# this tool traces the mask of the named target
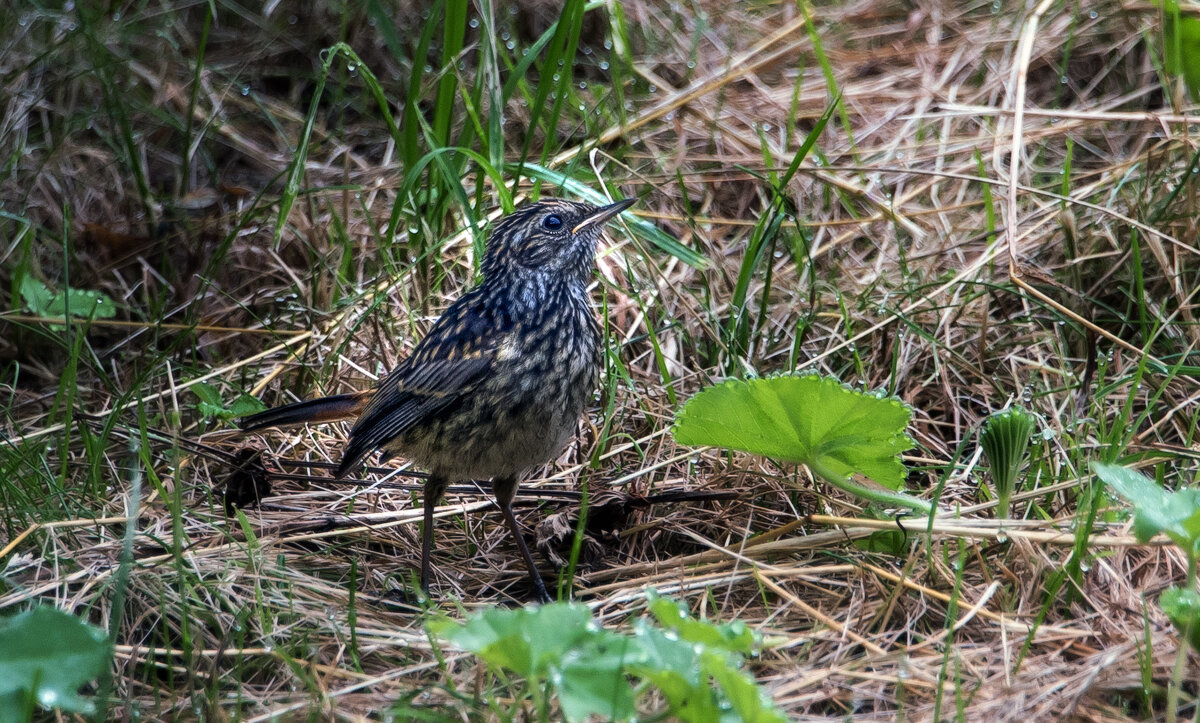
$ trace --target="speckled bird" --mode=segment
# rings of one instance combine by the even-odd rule
[[[421,584],[426,593],[430,583],[434,508],[450,483],[491,478],[493,493],[525,561],[536,596],[544,602],[550,598],[510,507],[520,480],[528,471],[555,458],[575,431],[580,416],[597,386],[602,362],[603,336],[586,290],[594,270],[597,245],[604,224],[634,203],[630,199],[603,206],[563,200],[545,200],[523,206],[496,223],[486,245],[481,283],[451,304],[409,356],[372,391],[338,395],[277,407],[242,420],[244,431],[276,426],[355,419],[336,477],[345,477],[378,449],[385,460],[399,455],[430,471],[425,483]]]

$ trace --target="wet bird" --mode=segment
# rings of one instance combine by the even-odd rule
[[[450,305],[407,359],[370,391],[338,395],[281,406],[243,419],[242,430],[355,419],[336,476],[345,477],[378,449],[385,459],[401,455],[430,472],[424,485],[421,584],[427,594],[430,582],[434,508],[450,483],[490,478],[495,499],[521,552],[538,599],[551,599],[519,530],[511,506],[519,481],[528,471],[555,458],[573,434],[579,418],[598,385],[603,353],[603,337],[586,289],[593,275],[598,241],[604,224],[632,205],[632,199],[601,206],[563,200],[544,200],[523,206],[496,222],[487,242],[480,283]]]

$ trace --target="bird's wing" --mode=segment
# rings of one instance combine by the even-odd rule
[[[468,304],[454,304],[438,321],[410,356],[382,381],[351,431],[338,472],[339,478],[353,469],[369,454],[404,432],[423,423],[458,402],[482,380],[488,377],[509,330],[505,324],[483,316]]]

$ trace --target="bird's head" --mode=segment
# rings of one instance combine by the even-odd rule
[[[513,275],[531,278],[586,282],[592,273],[599,236],[605,223],[633,204],[635,200],[629,199],[602,206],[558,199],[548,199],[524,205],[496,223],[489,237],[482,269],[485,281],[509,278]]]

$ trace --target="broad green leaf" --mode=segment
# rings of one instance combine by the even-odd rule
[[[673,431],[680,444],[714,446],[740,450],[802,464],[846,478],[857,472],[893,490],[902,488],[906,471],[898,455],[915,445],[905,431],[911,415],[910,409],[899,400],[853,390],[831,378],[814,375],[764,377],[745,381],[728,381],[703,390],[687,402],[679,414]]]
[[[703,668],[710,674],[720,687],[728,700],[731,708],[730,714],[723,715],[721,720],[736,721],[743,723],[784,723],[785,719],[783,715],[764,694],[751,677],[731,666],[717,656],[710,653],[703,656]]]
[[[592,623],[590,611],[586,606],[567,603],[511,610],[491,608],[473,616],[464,624],[443,620],[430,622],[431,631],[458,646],[476,654],[490,665],[507,669],[529,679],[532,684],[547,678],[555,685],[565,718],[572,721],[583,721],[593,714],[609,719],[630,718],[634,711],[634,694],[626,678],[626,666],[644,657],[637,641],[605,630]]]
[[[588,634],[591,623],[591,613],[585,605],[556,603],[547,606],[515,609],[490,608],[468,619],[464,625],[452,624],[446,627],[439,623],[434,632],[464,649],[477,654],[490,664],[500,666],[526,677],[543,677],[547,671],[548,664],[555,663],[583,637]]]
[[[250,395],[242,393],[230,404],[226,407],[216,386],[206,383],[193,384],[191,388],[199,399],[197,409],[205,420],[216,418],[225,420],[248,416],[267,408],[262,402]]]
[[[695,646],[679,639],[678,635],[648,625],[645,620],[639,620],[635,625],[635,633],[646,653],[646,659],[641,665],[633,666],[632,672],[648,681],[660,690],[667,702],[671,713],[681,720],[701,722],[719,720],[720,710],[719,701],[701,668],[696,648],[703,650],[703,646]]]
[[[652,592],[649,596],[649,610],[663,628],[674,631],[681,640],[690,643],[697,643],[723,650],[744,654],[751,653],[756,643],[753,632],[741,620],[723,624],[716,624],[703,620],[697,620],[688,615],[683,603],[659,596]]]
[[[659,688],[673,716],[683,721],[783,720],[751,678],[740,670],[744,656],[730,650],[752,652],[756,638],[743,623],[716,625],[691,618],[676,602],[651,594],[651,606],[667,628],[656,627],[646,616],[635,622],[633,637],[607,630],[593,623],[587,606],[563,603],[513,610],[490,608],[474,615],[462,624],[444,618],[427,623],[431,633],[481,657],[491,667],[503,668],[525,677],[532,688],[548,681],[555,690],[566,721],[584,721],[596,716],[606,720],[632,720],[636,713],[636,695],[641,689],[630,684],[631,675]]]
[[[1180,10],[1179,3],[1174,0],[1168,0],[1164,5],[1164,66],[1168,73],[1182,76],[1185,84],[1193,100],[1200,100],[1200,17]]]
[[[92,290],[70,289],[58,292],[52,291],[41,282],[26,275],[21,282],[21,295],[27,307],[37,315],[51,317],[66,317],[67,315],[84,318],[112,318],[116,312],[116,306],[112,299],[104,293]]]
[[[264,410],[268,407],[257,398],[249,394],[241,393],[227,408],[228,415],[232,418],[241,418]]]
[[[1187,488],[1172,492],[1166,490],[1145,476],[1121,466],[1096,462],[1092,464],[1093,471],[1119,495],[1135,507],[1134,532],[1138,539],[1145,542],[1161,531],[1191,554],[1200,546],[1200,490]]]
[[[0,721],[25,720],[25,702],[30,694],[41,706],[75,713],[90,714],[96,709],[92,702],[78,695],[78,688],[102,675],[111,660],[112,653],[105,631],[87,624],[74,616],[50,606],[41,606],[0,621]]]
[[[1178,631],[1186,638],[1193,650],[1200,651],[1200,593],[1193,589],[1173,587],[1164,591],[1160,597],[1159,604]]]
[[[559,669],[550,673],[555,684],[564,716],[569,721],[586,721],[590,715],[597,715],[606,720],[630,720],[635,712],[635,697],[626,675],[627,666],[644,657],[639,643],[631,638],[600,629],[589,636],[585,644],[565,656]]]

